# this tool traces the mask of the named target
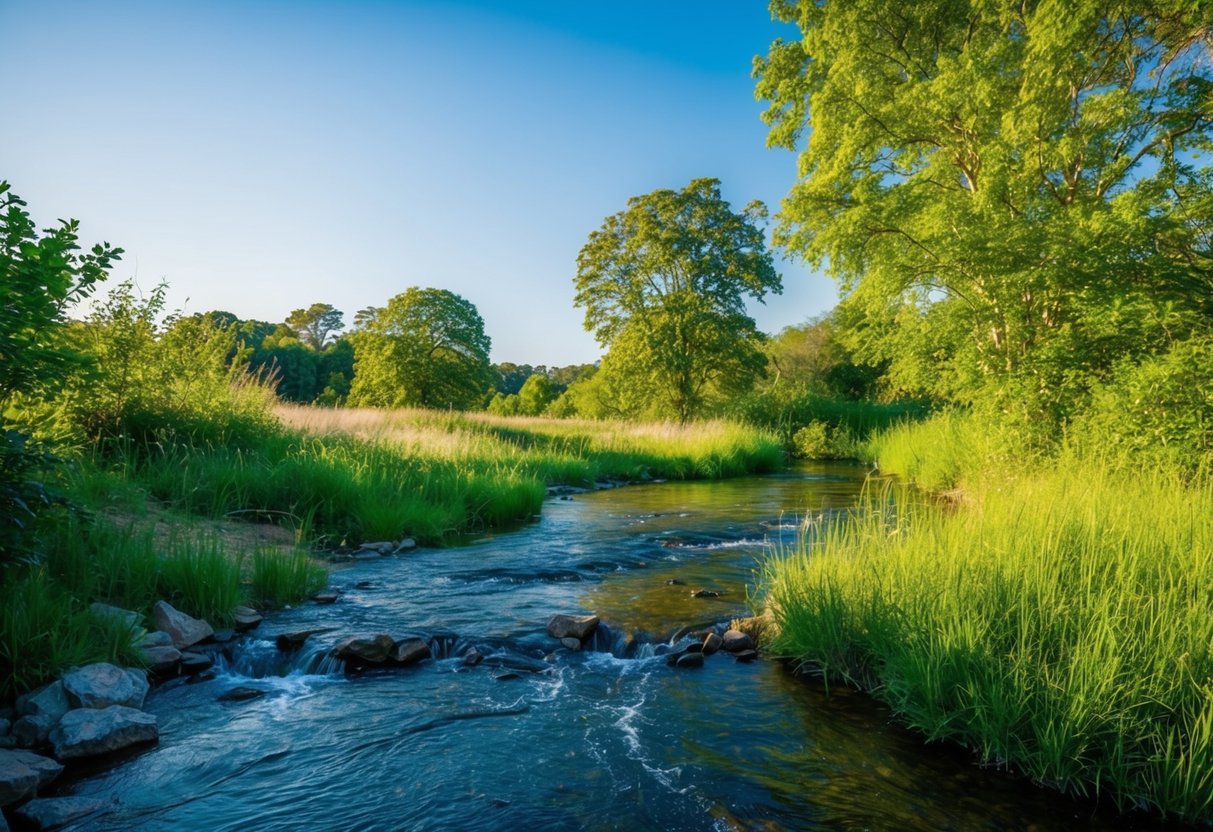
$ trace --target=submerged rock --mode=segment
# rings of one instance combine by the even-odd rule
[[[556,614],[550,619],[547,625],[547,633],[554,638],[561,639],[568,637],[574,638],[581,642],[594,632],[599,623],[599,618],[595,616],[579,616],[564,614]]]
[[[36,789],[49,785],[65,768],[54,760],[28,751],[18,750],[0,750],[0,806],[7,806],[20,801],[36,793]]]
[[[748,663],[753,661],[759,657],[758,651],[750,649],[751,650],[744,650],[734,653],[734,659],[738,662]]]
[[[158,629],[165,631],[172,637],[173,645],[179,649],[184,649],[211,637],[214,631],[210,624],[203,620],[194,618],[174,608],[162,599],[153,606],[153,618]]]
[[[97,756],[114,752],[132,746],[156,741],[158,737],[157,717],[132,708],[120,705],[113,705],[105,708],[81,708],[67,712],[51,733],[50,739],[54,747],[55,756],[60,760]]]
[[[691,592],[691,596],[695,598],[705,599],[706,598],[715,598],[719,597],[723,594],[718,591],[706,589],[699,589]]]
[[[466,666],[473,667],[477,666],[483,661],[484,657],[475,647],[467,649],[469,650],[464,654],[462,663]]]
[[[240,686],[229,690],[218,696],[216,701],[227,702],[241,702],[259,698],[266,695],[267,691],[263,689],[244,686]]]
[[[387,660],[395,644],[394,638],[387,634],[379,634],[371,636],[355,636],[347,638],[338,643],[330,652],[335,657],[346,661],[361,662],[372,664],[382,664]]]
[[[325,605],[335,603],[338,599],[339,595],[335,592],[321,592],[313,596],[312,599],[315,603]]]
[[[186,651],[181,654],[181,672],[187,675],[195,675],[211,668],[214,664],[214,659],[208,654]]]
[[[135,709],[141,708],[149,688],[145,674],[141,671],[123,668],[101,661],[67,673],[62,680],[67,699],[76,708],[102,709],[117,705]]]
[[[581,649],[581,641],[572,637],[565,637],[560,639],[562,646],[571,651],[577,651]]]
[[[105,801],[82,797],[67,796],[65,797],[43,798],[34,799],[17,809],[16,814],[39,830],[52,830],[106,809],[109,805]]]

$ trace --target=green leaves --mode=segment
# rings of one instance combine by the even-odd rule
[[[1207,21],[1192,4],[1141,1],[1112,8],[1094,0],[1034,3],[933,0],[896,5],[873,0],[844,3],[775,3],[771,9],[781,19],[799,24],[803,37],[798,43],[777,42],[755,63],[756,95],[768,102],[769,144],[800,149],[800,176],[782,205],[775,239],[789,250],[828,270],[842,283],[849,315],[867,319],[868,361],[888,360],[902,390],[968,402],[1002,389],[1030,398],[1031,418],[1055,422],[1124,355],[1155,352],[1191,332],[1208,331],[1213,290],[1209,240],[1213,227],[1209,157],[1213,128],[1208,107],[1213,70],[1201,56],[1207,47]],[[1108,312],[1118,305],[1138,312],[1133,326],[1109,327]]]
[[[387,307],[369,316],[361,329],[350,336],[355,350],[354,378],[349,397],[350,404],[389,407],[418,407],[468,409],[479,405],[490,383],[491,373],[488,357],[491,341],[484,331],[484,323],[474,305],[448,290],[411,288],[389,300]]]
[[[702,413],[714,399],[749,388],[765,367],[765,356],[756,348],[762,336],[746,313],[746,297],[762,300],[768,292],[779,293],[782,285],[768,254],[762,229],[756,224],[762,216],[761,205],[753,203],[738,214],[721,198],[718,179],[695,179],[680,191],[662,190],[630,199],[628,209],[605,219],[602,228],[591,233],[578,258],[576,305],[585,308],[585,326],[609,350],[597,388],[614,392],[621,413],[673,416],[683,421]]]

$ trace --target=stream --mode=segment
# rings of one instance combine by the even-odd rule
[[[659,651],[676,631],[748,614],[747,599],[768,546],[793,543],[801,516],[835,515],[854,504],[865,470],[848,464],[812,464],[775,475],[715,482],[638,485],[548,500],[541,518],[521,529],[445,548],[335,566],[329,582],[344,593],[332,606],[307,603],[273,614],[200,684],[176,680],[156,689],[145,707],[160,719],[161,743],[112,770],[74,778],[66,791],[111,802],[113,811],[73,827],[92,830],[603,830],[862,829],[1049,830],[1142,828],[994,770],[979,768],[963,750],[925,743],[870,698],[793,673],[779,661],[738,662],[724,652],[708,657],[702,669],[670,668]],[[437,657],[409,668],[347,676],[324,652],[343,636],[383,632],[427,637]],[[544,633],[548,617],[557,612],[598,614],[604,623],[590,650],[566,652]],[[279,632],[328,627],[294,654],[281,654],[272,642]],[[239,685],[264,689],[267,695],[247,702],[219,702],[217,696]],[[467,667],[460,657],[471,645],[493,660]],[[692,597],[701,588],[720,593],[717,597]]]

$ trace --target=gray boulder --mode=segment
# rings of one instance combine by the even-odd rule
[[[387,660],[395,644],[394,638],[384,633],[371,636],[356,636],[344,639],[332,649],[331,654],[339,659],[358,663],[381,664]]]
[[[388,657],[393,663],[404,666],[411,665],[431,657],[431,651],[427,642],[420,638],[408,638],[395,642]]]
[[[754,643],[752,638],[747,634],[741,631],[734,629],[730,629],[725,632],[722,638],[722,647],[726,652],[737,653],[754,649]]]
[[[58,680],[37,690],[19,697],[16,702],[17,713],[21,715],[37,716],[44,715],[51,716],[56,720],[72,708],[68,700],[61,681]]]
[[[63,766],[54,760],[28,751],[16,750],[0,750],[0,806],[7,806],[33,795],[37,789],[46,786],[63,771]]]
[[[83,708],[69,711],[51,733],[50,739],[54,747],[55,756],[60,760],[65,760],[96,756],[114,752],[135,745],[152,742],[158,740],[158,729],[156,717],[130,707],[114,705],[103,709]]]
[[[246,632],[256,628],[261,624],[264,619],[257,611],[249,607],[243,606],[234,608],[233,617],[234,628],[239,632]]]
[[[205,621],[197,619],[175,609],[162,599],[153,606],[153,618],[158,629],[166,632],[172,637],[173,645],[180,650],[191,646],[211,637],[214,631],[210,624]]]
[[[159,630],[145,634],[139,642],[139,647],[146,649],[156,647],[172,647],[173,643],[172,636],[166,632]]]
[[[568,637],[575,638],[579,641],[583,641],[594,632],[599,623],[599,618],[595,616],[577,616],[565,614],[556,614],[550,619],[547,625],[547,633],[554,638],[561,639]]]
[[[702,651],[704,655],[711,655],[719,650],[722,646],[723,642],[721,636],[714,632],[708,632],[704,638],[702,644]]]
[[[76,708],[102,709],[117,705],[135,709],[141,708],[149,688],[145,674],[141,671],[116,667],[111,664],[102,662],[89,665],[72,671],[64,675],[62,683],[69,702]]]
[[[67,796],[69,797],[40,798],[32,800],[15,811],[17,815],[40,830],[49,830],[61,827],[107,808],[108,804],[104,801],[90,798]]]
[[[149,669],[155,674],[171,674],[177,667],[181,660],[183,653],[170,644],[166,646],[144,647],[141,651]]]
[[[399,542],[395,550],[396,553],[400,553],[413,550],[418,546],[415,540],[411,538],[405,538]]]
[[[21,716],[13,725],[11,731],[11,736],[16,746],[23,748],[34,748],[44,744],[53,728],[58,722],[60,718],[45,714]]]

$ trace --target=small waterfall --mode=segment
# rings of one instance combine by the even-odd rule
[[[293,675],[334,675],[343,673],[345,662],[330,655],[331,646],[308,643],[296,651],[282,652],[273,641],[250,638],[237,643],[216,656],[216,669],[224,673],[255,679]]]

